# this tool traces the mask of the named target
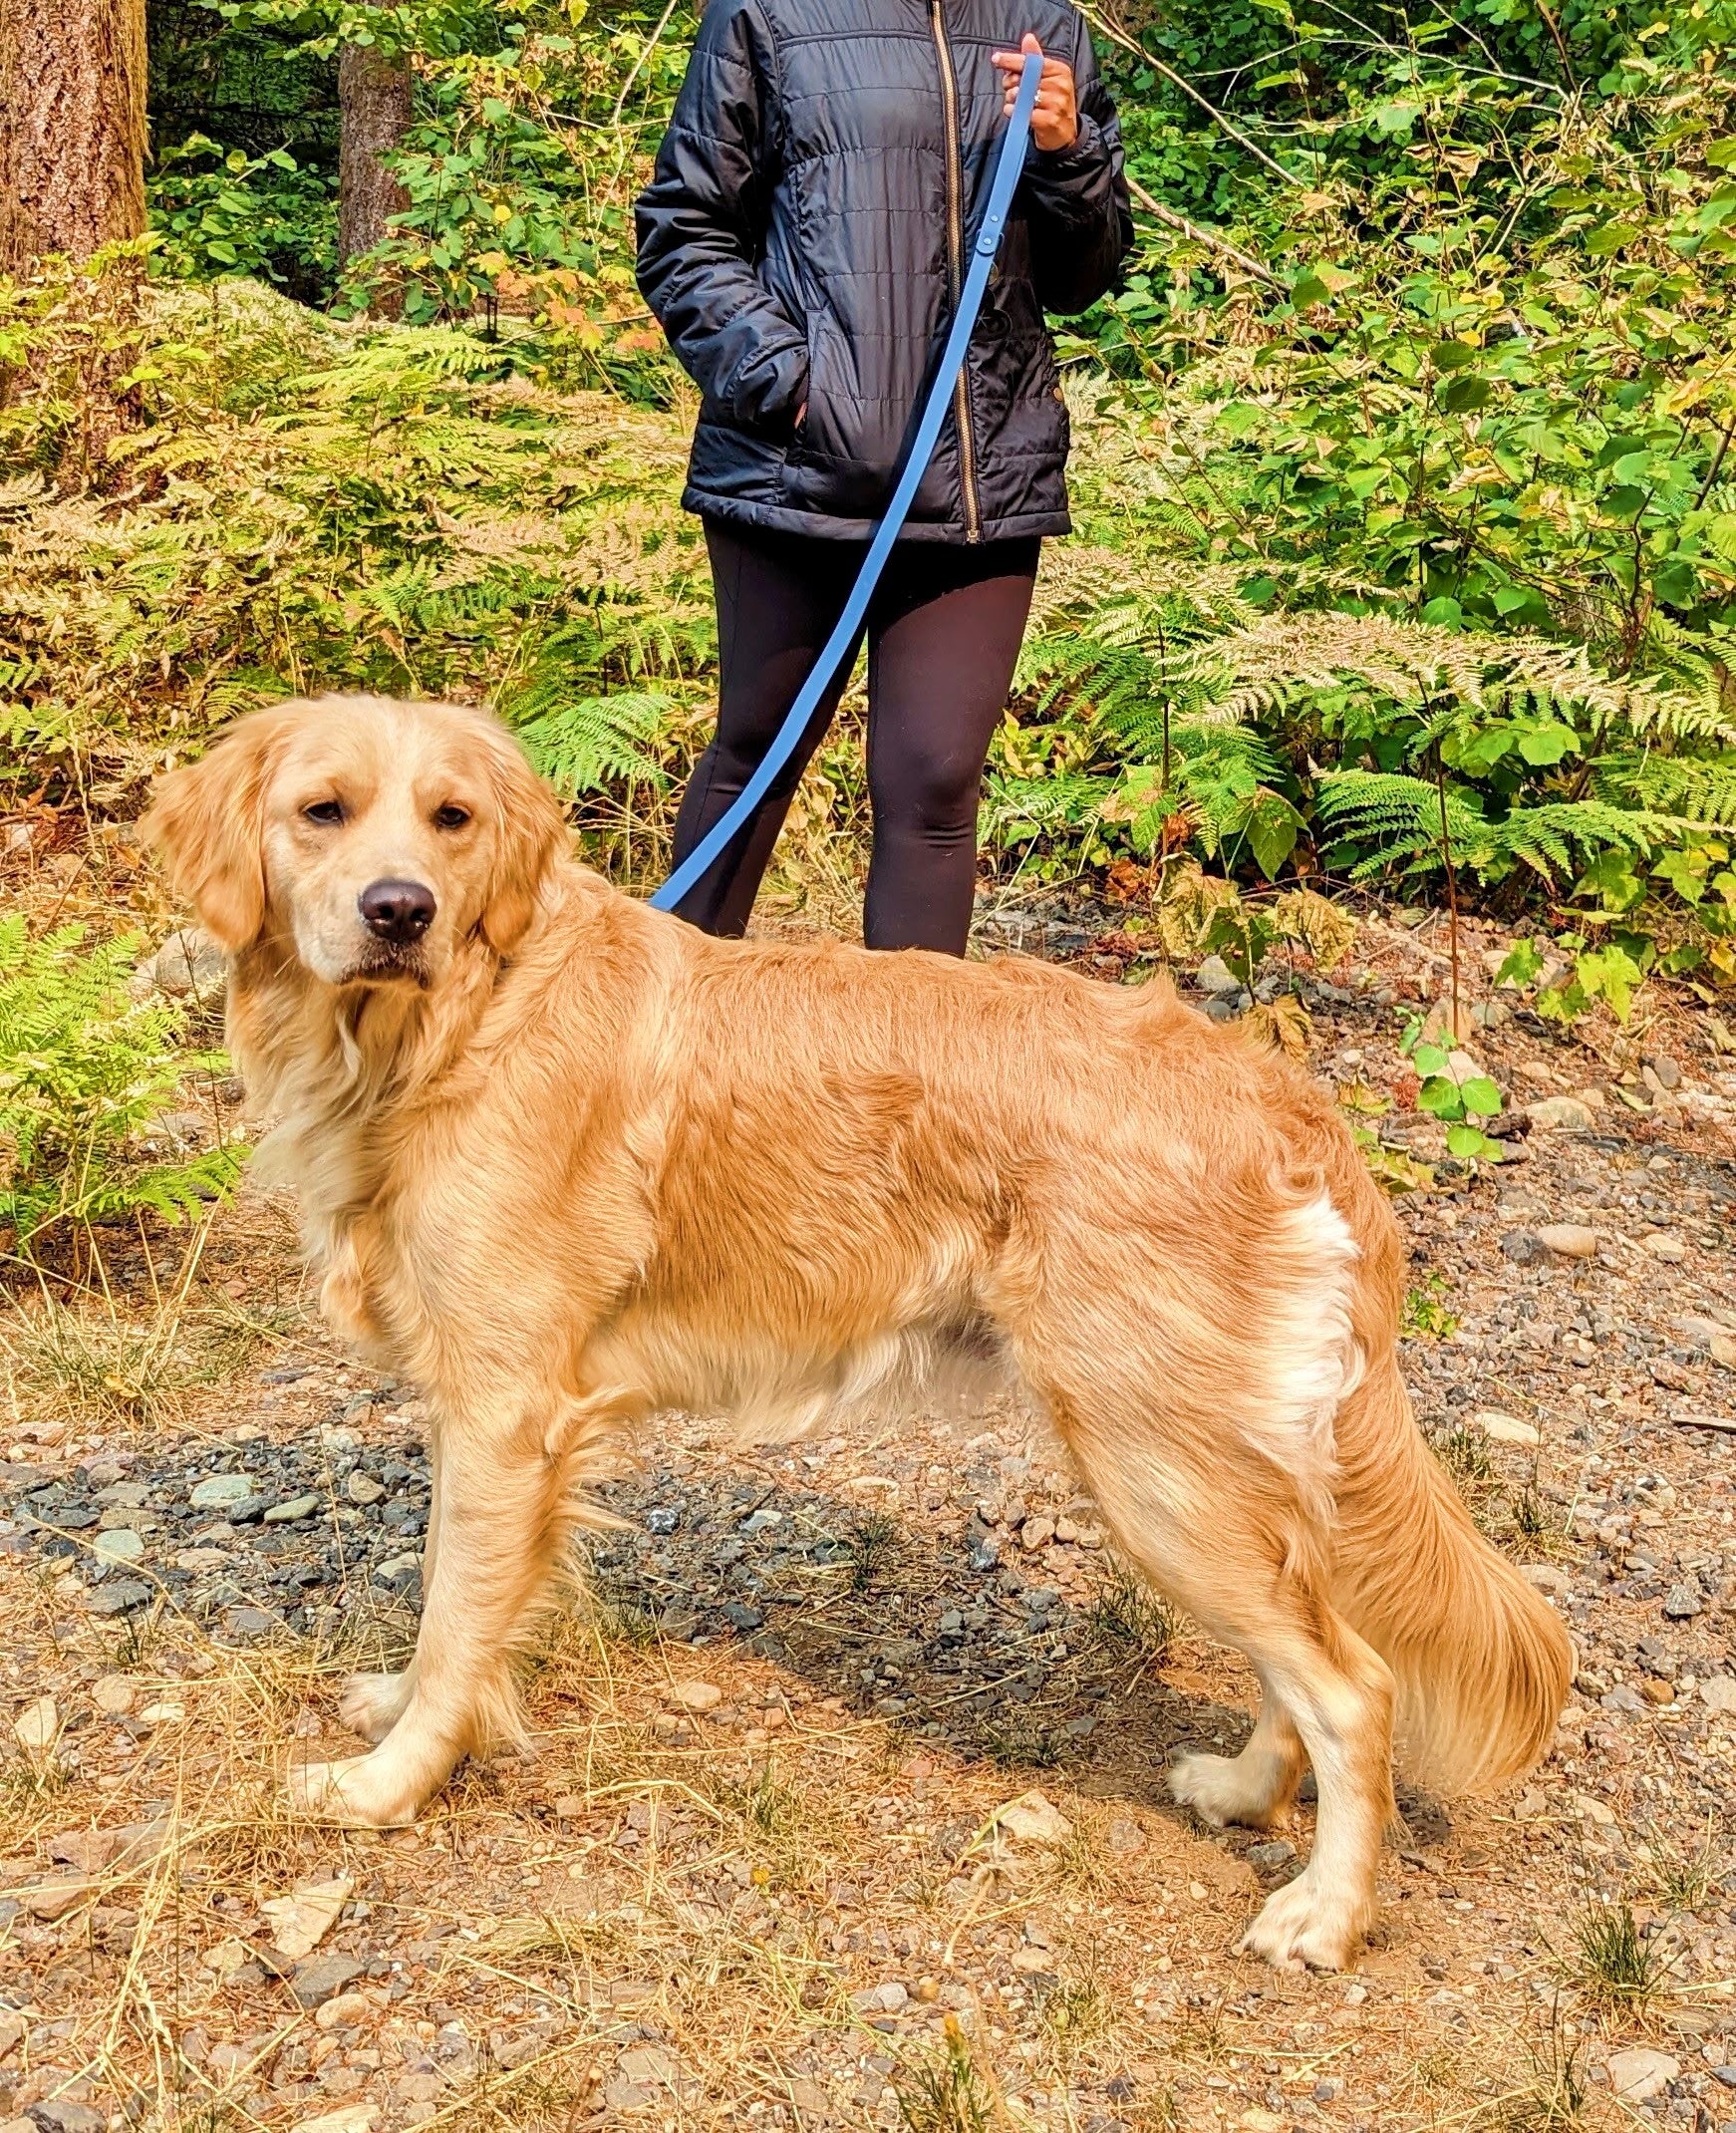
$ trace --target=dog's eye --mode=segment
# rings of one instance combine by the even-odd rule
[[[448,803],[435,810],[433,819],[436,827],[445,830],[456,830],[466,825],[471,818],[469,810],[455,803]]]
[[[327,799],[307,805],[302,811],[304,819],[311,823],[322,826],[340,825],[344,819],[344,810],[342,802],[336,799]]]

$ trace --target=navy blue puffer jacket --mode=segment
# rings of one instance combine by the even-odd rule
[[[1002,132],[1003,82],[990,57],[1030,33],[1075,70],[1081,125],[1068,150],[1030,152],[950,420],[912,511],[908,537],[971,541],[1065,532],[1068,421],[1043,312],[1078,313],[1110,288],[1133,238],[1117,124],[1080,15],[1062,0],[711,0],[674,117],[638,210],[639,285],[704,397],[685,500],[690,508],[741,525],[862,540],[885,505],[958,294]]]

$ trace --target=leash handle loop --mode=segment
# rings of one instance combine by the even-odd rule
[[[1022,169],[1043,69],[1043,56],[1034,52],[1024,57],[1015,103],[1003,144],[968,270],[937,374],[889,506],[874,533],[861,570],[835,626],[774,740],[735,801],[649,900],[655,909],[672,911],[709,870],[750,818],[800,741],[825,690],[853,646],[875,590],[935,451],[980,312],[999,245]]]

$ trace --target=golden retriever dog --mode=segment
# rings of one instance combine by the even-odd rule
[[[1283,1819],[1308,1763],[1318,1783],[1317,1837],[1306,1869],[1266,1903],[1243,1944],[1279,1966],[1342,1967],[1371,1925],[1394,1754],[1440,1789],[1488,1788],[1528,1768],[1548,1747],[1572,1670],[1569,1638],[1545,1601],[1477,1532],[1417,1430],[1395,1359],[1404,1256],[1394,1223],[1327,1097],[1290,1064],[1186,1009],[1164,981],[1127,991],[1012,956],[984,964],[850,946],[717,941],[628,897],[573,861],[559,806],[492,719],[451,705],[333,699],[262,711],[160,783],[146,825],[178,890],[230,955],[229,1041],[254,1104],[275,1121],[264,1150],[297,1190],[331,1322],[416,1384],[431,1405],[434,1479],[418,1650],[404,1674],[353,1681],[343,1711],[374,1752],[296,1773],[305,1806],[364,1826],[408,1823],[466,1753],[518,1726],[511,1653],[560,1568],[580,1489],[621,1435],[664,1411],[731,1414],[788,1436],[928,1355],[993,1346],[1054,1422],[1125,1556],[1258,1673],[1263,1707],[1242,1753],[1181,1757],[1172,1790],[1212,1824]]]

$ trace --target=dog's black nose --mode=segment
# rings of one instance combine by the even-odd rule
[[[407,946],[419,940],[427,931],[436,912],[434,892],[420,883],[390,879],[375,882],[363,890],[358,900],[360,913],[367,926],[379,937],[396,945]]]

